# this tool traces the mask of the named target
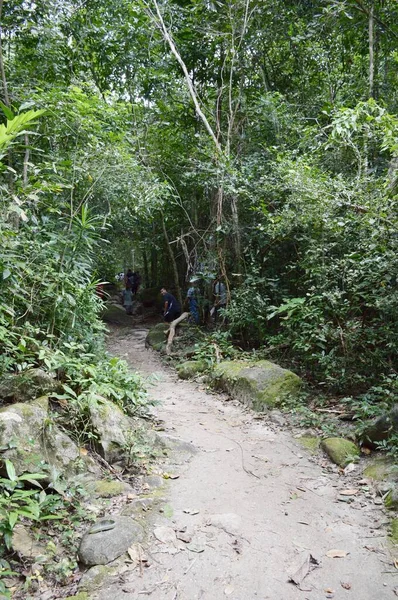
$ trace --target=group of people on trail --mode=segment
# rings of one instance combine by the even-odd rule
[[[139,272],[133,272],[129,268],[124,276],[124,282],[125,288],[122,293],[123,297],[123,304],[125,308],[127,314],[131,315],[133,308],[133,298],[138,292],[141,281],[141,278]]]
[[[176,319],[181,315],[181,306],[178,300],[164,287],[160,289],[164,300],[163,312],[163,317],[166,322],[171,322]],[[220,279],[216,279],[214,286],[214,303],[210,313],[216,324],[221,309],[225,309],[227,304],[227,290],[225,285]],[[198,296],[198,290],[194,284],[194,279],[190,281],[191,285],[188,289],[186,296],[185,301],[189,308],[190,318],[195,324],[199,325],[200,319]]]

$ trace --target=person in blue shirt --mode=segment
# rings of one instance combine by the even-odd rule
[[[164,314],[163,314],[165,322],[171,322],[177,318],[181,315],[181,307],[179,303],[173,295],[168,292],[166,288],[162,287],[160,291],[163,297],[164,303]]]
[[[186,301],[189,306],[189,311],[194,322],[198,325],[200,320],[199,313],[199,307],[197,297],[197,289],[195,286],[193,280],[190,281],[191,285],[187,292]]]

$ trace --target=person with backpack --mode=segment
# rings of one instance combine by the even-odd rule
[[[132,269],[128,269],[126,274],[125,277],[125,288],[128,289],[133,289],[134,279],[134,273],[130,270]]]

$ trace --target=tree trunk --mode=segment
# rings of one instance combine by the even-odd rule
[[[147,254],[145,249],[143,249],[143,258],[144,278],[144,286],[146,287],[150,287],[149,271],[148,260]]]
[[[158,285],[158,257],[156,248],[154,244],[152,244],[151,249],[151,282],[150,287],[154,287]],[[156,232],[155,228],[155,225],[153,222],[152,228],[153,240],[155,237]]]
[[[182,307],[182,300],[181,289],[179,283],[178,271],[176,262],[172,248],[170,244],[169,238],[166,227],[163,212],[161,216],[164,236],[166,242],[167,248],[169,254],[173,272],[174,284],[176,291],[177,300],[178,300]]]
[[[369,56],[369,98],[374,98],[374,77],[375,73],[374,52],[374,4],[372,0],[369,10],[368,29]]]
[[[10,102],[6,77],[5,72],[2,43],[2,12],[4,0],[0,0],[0,69],[3,91],[4,104],[7,106],[10,106]]]

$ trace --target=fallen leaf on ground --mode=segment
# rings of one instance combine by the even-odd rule
[[[344,589],[349,590],[351,589],[351,584],[347,582],[341,582],[341,585]]]
[[[137,545],[133,545],[135,546],[129,547],[127,551],[130,558],[134,565],[135,566],[137,566],[141,560],[141,552]]]
[[[196,509],[184,509],[183,512],[187,514],[194,515],[200,514],[199,513],[200,511]]]
[[[393,590],[394,593],[397,597],[398,595],[398,587],[395,587]]]
[[[320,566],[319,561],[310,554],[309,554],[303,564],[294,574],[289,577],[289,581],[295,584],[300,590],[305,591],[311,591],[310,589],[304,590],[301,586],[303,580],[311,571]]]
[[[330,558],[343,558],[347,556],[348,552],[343,550],[336,549],[332,549],[327,552],[326,551],[326,556]]]
[[[341,495],[346,496],[350,496],[358,494],[359,490],[357,489],[347,489],[339,492]]]
[[[227,585],[225,589],[224,590],[224,594],[227,595],[231,595],[234,591],[234,587],[231,585]]]

